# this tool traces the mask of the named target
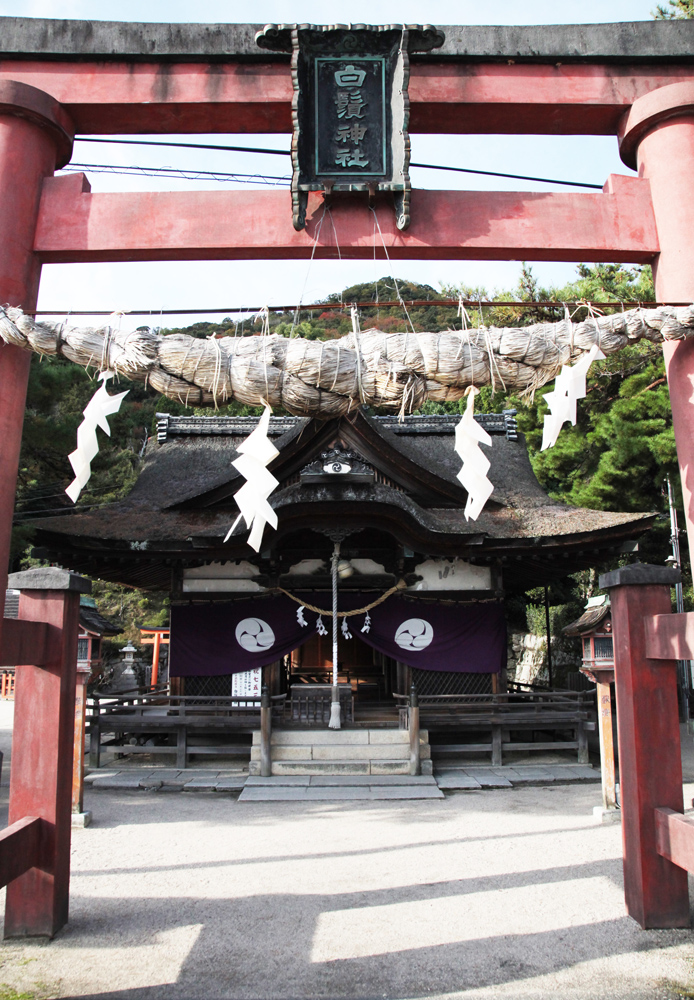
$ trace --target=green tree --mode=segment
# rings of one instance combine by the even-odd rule
[[[668,0],[667,8],[659,3],[652,15],[656,19],[694,19],[694,0]]]

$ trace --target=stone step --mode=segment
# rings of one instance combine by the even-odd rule
[[[494,767],[474,766],[441,769],[437,767],[435,775],[439,788],[449,790],[471,790],[485,788],[506,788],[531,785],[566,784],[577,782],[601,782],[600,771],[587,765],[568,764],[564,765],[521,765]]]
[[[176,772],[150,771],[144,769],[132,768],[127,771],[102,773],[96,772],[89,775],[84,780],[95,790],[107,790],[177,791],[196,792],[205,791],[226,792],[241,791],[248,777],[244,774],[232,775],[215,772],[189,772],[185,770]]]
[[[352,801],[357,800],[368,801],[403,800],[444,799],[443,792],[435,785],[420,782],[403,784],[384,784],[380,782],[368,785],[364,783],[335,785],[297,784],[280,783],[281,779],[269,778],[261,785],[247,785],[239,797],[238,802],[298,801],[302,802],[319,801]]]
[[[323,761],[348,759],[352,761],[385,760],[409,760],[410,752],[409,742],[400,744],[332,745],[319,744],[309,745],[274,745],[271,752],[273,761]],[[420,759],[430,759],[430,748],[428,744],[420,744]],[[251,761],[260,761],[260,746],[252,746]]]
[[[316,774],[337,775],[370,775],[409,774],[409,759],[357,760],[307,760],[272,761],[272,775],[312,775]],[[252,768],[251,773],[256,769]]]
[[[271,746],[328,746],[332,747],[378,745],[409,745],[409,731],[397,728],[383,729],[345,729],[335,730],[308,727],[303,729],[293,729],[289,730],[273,729],[271,736]],[[420,743],[428,744],[428,732],[420,729]],[[260,732],[256,730],[253,734],[253,745],[257,747],[260,743]]]
[[[322,774],[327,775],[407,775],[409,771],[410,748],[408,731],[397,728],[381,729],[334,729],[305,727],[301,729],[273,729],[271,751],[273,776]],[[433,771],[427,730],[421,730],[420,735],[420,757],[423,773],[431,775]],[[260,775],[260,732],[254,732],[249,771],[250,775]]]
[[[345,785],[352,786],[421,786],[425,785],[436,786],[436,780],[433,776],[421,775],[414,776],[410,775],[316,775],[310,776],[290,775],[269,777],[249,776],[246,782],[247,787],[259,787],[268,786],[272,787],[289,786],[336,787]]]

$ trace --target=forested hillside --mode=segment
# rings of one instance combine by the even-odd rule
[[[679,493],[675,445],[661,348],[642,342],[592,367],[588,382],[588,396],[580,403],[577,427],[564,427],[555,448],[540,454],[545,387],[529,402],[484,388],[477,400],[477,409],[489,411],[516,406],[520,429],[526,434],[536,475],[551,495],[569,503],[607,510],[667,512],[662,490],[665,476],[670,473]],[[621,303],[652,300],[653,292],[650,268],[630,269],[615,265],[579,266],[577,280],[563,288],[539,288],[531,269],[524,265],[518,286],[510,291],[447,285],[439,289],[385,277],[377,282],[358,284],[328,298],[342,309],[270,314],[270,329],[274,334],[321,339],[337,338],[351,331],[349,305],[354,301],[374,303],[361,311],[361,328],[373,326],[385,331],[432,331],[461,327],[456,308],[435,303],[443,297],[526,303],[525,309],[501,306],[469,310],[471,325],[508,326],[563,318],[562,302],[588,300]],[[63,490],[73,477],[67,457],[74,447],[83,408],[97,387],[86,371],[62,359],[33,357],[19,475],[13,557],[15,568],[29,560],[34,519],[73,507]],[[93,475],[77,506],[106,504],[126,494],[137,476],[147,435],[153,432],[156,412],[184,413],[186,408],[122,378],[119,388],[131,390],[119,414],[111,418],[112,438],[100,434],[101,451],[92,466]],[[103,611],[123,620],[128,638],[136,638],[139,625],[165,621],[164,598],[99,583],[94,590]],[[552,602],[557,606],[555,628],[572,616],[595,583],[594,574],[553,589]],[[245,337],[261,331],[261,318],[248,318],[237,324],[230,317],[219,323],[200,323],[176,331],[203,337],[234,334]],[[663,516],[641,546],[641,559],[662,563],[669,553],[669,522]],[[384,307],[380,303],[401,299],[432,301],[432,305]],[[516,616],[536,625],[531,593],[528,606],[518,606]],[[459,405],[427,403],[424,412],[456,411]],[[252,413],[247,407],[234,404],[220,408],[222,413]],[[533,307],[533,301],[557,301],[556,307]],[[587,315],[583,306],[576,318]]]

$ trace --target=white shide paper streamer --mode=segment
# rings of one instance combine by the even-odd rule
[[[474,396],[480,391],[473,386],[467,390],[468,399],[465,411],[455,430],[455,450],[463,461],[463,465],[457,477],[467,492],[468,496],[464,512],[466,519],[477,519],[494,488],[487,475],[491,463],[480,449],[480,444],[492,445],[491,437],[474,419]]]
[[[77,431],[77,448],[68,456],[76,477],[65,491],[74,504],[91,476],[91,463],[98,453],[99,447],[96,430],[99,426],[109,437],[111,433],[106,417],[119,411],[123,398],[128,394],[128,390],[113,396],[109,395],[106,389],[106,382],[114,376],[113,372],[107,371],[99,374],[98,378],[102,383],[83,411],[84,418]]]
[[[268,438],[270,407],[266,406],[257,426],[237,449],[241,455],[231,463],[245,479],[245,485],[233,496],[241,512],[225,537],[224,543],[230,538],[242,517],[250,531],[247,543],[258,553],[260,549],[265,525],[269,524],[276,530],[279,518],[268,502],[268,497],[280,483],[265,467],[280,454]]]
[[[561,428],[568,420],[572,425],[576,425],[577,413],[576,408],[577,400],[586,396],[586,377],[592,361],[605,359],[605,356],[597,345],[593,345],[588,353],[583,356],[572,366],[563,365],[560,374],[556,377],[554,390],[545,394],[544,398],[551,411],[544,416],[543,435],[541,450],[545,450],[555,445]]]

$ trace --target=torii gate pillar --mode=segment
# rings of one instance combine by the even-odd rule
[[[620,130],[620,149],[623,160],[650,181],[652,200],[661,251],[654,263],[655,292],[658,300],[668,302],[694,302],[694,100],[694,82],[682,82],[659,88],[637,99],[625,117]],[[691,562],[694,567],[694,340],[664,344],[664,351],[682,485]]]
[[[43,180],[70,159],[74,130],[68,115],[54,98],[31,86],[13,81],[0,81],[0,302],[30,310],[36,307],[41,266],[33,250]],[[5,594],[16,483],[31,354],[17,347],[0,345],[0,596]]]

